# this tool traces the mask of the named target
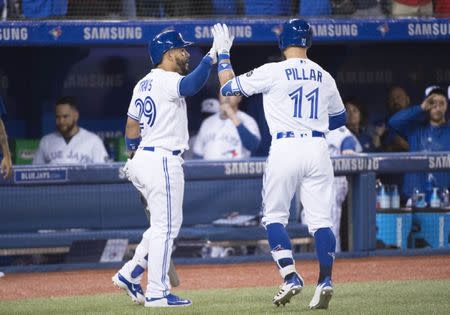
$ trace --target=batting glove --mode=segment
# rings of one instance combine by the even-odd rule
[[[222,24],[218,23],[213,26],[213,31],[214,41],[216,44],[216,46],[218,54],[229,54],[229,52],[233,43],[234,37],[229,34],[229,32],[228,28],[226,24]]]
[[[215,39],[213,43],[213,44],[210,50],[207,54],[206,56],[210,57],[212,61],[211,60],[211,64],[216,64],[217,62],[217,50],[215,44],[216,44]]]

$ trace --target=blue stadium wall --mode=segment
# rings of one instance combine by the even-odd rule
[[[125,116],[133,86],[151,67],[147,54],[146,43],[159,31],[167,27],[173,27],[182,32],[185,38],[197,42],[198,46],[191,49],[193,67],[198,63],[202,56],[207,51],[212,40],[208,28],[217,20],[193,20],[175,21],[162,20],[156,21],[122,22],[85,22],[63,21],[37,22],[0,22],[0,94],[5,101],[9,116],[7,125],[11,138],[20,137],[38,138],[54,129],[53,110],[54,100],[63,95],[76,95],[79,100],[82,126],[107,136],[120,135],[123,129]],[[316,34],[315,43],[310,52],[310,58],[322,64],[336,79],[343,97],[356,97],[362,102],[368,111],[371,120],[377,121],[384,118],[387,90],[392,84],[403,85],[410,94],[413,103],[419,103],[423,97],[424,89],[431,84],[439,84],[447,86],[450,82],[450,68],[447,61],[450,54],[450,19],[423,19],[311,20]],[[232,51],[234,68],[237,73],[244,73],[268,61],[277,61],[280,57],[275,34],[282,20],[235,20],[227,21],[236,35],[235,46]],[[214,97],[218,89],[217,77],[213,74],[210,80],[198,95],[188,99],[190,129],[195,132],[199,127],[202,118],[200,114],[200,101],[208,97]],[[244,101],[243,109],[255,115],[261,100],[258,95]]]

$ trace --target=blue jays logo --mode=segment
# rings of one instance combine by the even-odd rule
[[[389,25],[386,23],[382,24],[377,27],[377,29],[381,34],[384,37],[387,32],[389,32]]]
[[[275,35],[279,36],[282,32],[283,29],[281,25],[277,25],[277,26],[272,27],[271,31],[274,33],[275,33]]]
[[[333,261],[335,260],[335,253],[333,252],[328,252],[328,255],[332,257]]]
[[[60,26],[58,26],[54,28],[49,31],[49,34],[54,38],[52,39],[57,40],[62,34],[62,30]]]
[[[234,150],[225,151],[222,155],[227,158],[236,158],[238,155],[237,151],[233,149]]]

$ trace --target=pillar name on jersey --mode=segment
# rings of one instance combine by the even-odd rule
[[[357,37],[359,33],[358,25],[353,23],[330,24],[311,24],[313,31],[314,36],[321,37]]]
[[[5,41],[24,41],[28,40],[28,29],[25,27],[4,27],[0,28],[0,40]]]
[[[263,162],[228,162],[224,163],[224,171],[225,175],[236,175],[259,174],[263,174],[265,169],[265,161],[261,161]]]
[[[252,38],[253,31],[252,30],[252,26],[248,25],[229,25],[228,28],[230,32],[230,34],[236,38]],[[213,38],[213,36],[211,30],[211,26],[204,25],[202,26],[195,26],[194,30],[195,38],[198,39],[202,39],[207,38],[205,39]]]
[[[409,23],[408,26],[408,35],[411,36],[445,36],[450,35],[450,23]]]
[[[431,169],[446,169],[450,168],[450,155],[445,155],[447,156],[437,156],[429,157],[428,160],[428,167]]]
[[[137,26],[135,27],[131,26],[127,27],[119,27],[113,26],[115,27],[84,27],[83,32],[83,40],[123,40],[138,39],[142,39],[143,32],[142,31],[142,27]]]
[[[298,69],[300,68],[287,68],[289,69],[285,69],[286,77],[287,75],[287,80],[312,80],[318,82],[322,82],[322,72],[311,68],[309,71],[304,69],[305,68]]]

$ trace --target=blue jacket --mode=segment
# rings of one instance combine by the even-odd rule
[[[448,122],[438,127],[430,125],[427,113],[419,106],[412,106],[412,107],[402,110],[393,115],[389,120],[389,126],[392,128],[407,140],[409,144],[410,152],[416,152],[445,151],[450,151],[450,123]],[[411,196],[414,188],[418,188],[421,192],[425,191],[427,177],[427,173],[406,173],[404,179],[403,192],[407,198]],[[448,187],[450,184],[450,172],[434,172],[435,184],[439,187]]]

